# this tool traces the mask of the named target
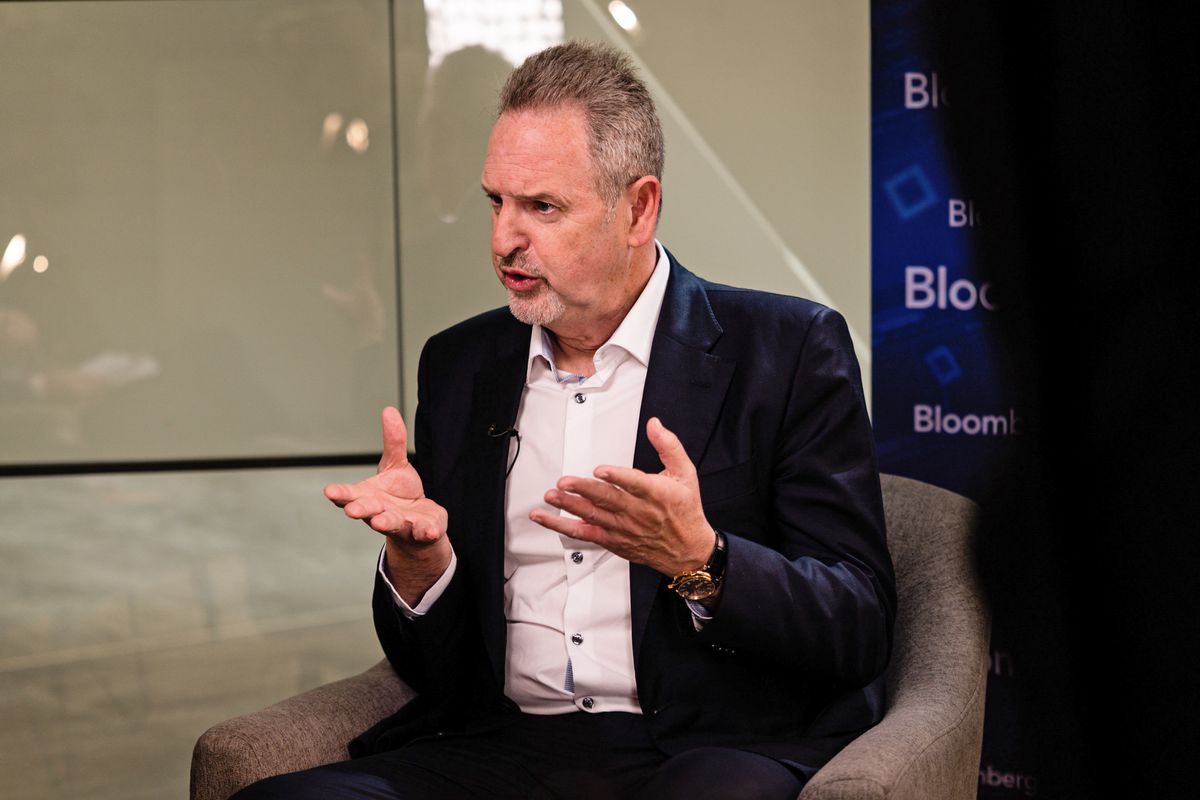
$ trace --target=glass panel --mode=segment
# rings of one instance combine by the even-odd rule
[[[324,483],[355,480],[368,470],[356,468],[150,474],[8,479],[0,482],[4,534],[0,559],[0,720],[0,798],[154,798],[187,796],[187,767],[194,742],[205,729],[231,716],[252,711],[303,690],[365,669],[382,657],[369,619],[372,576],[382,537],[357,522],[345,519],[321,494]]]
[[[377,409],[397,398],[394,221],[388,6],[383,0],[217,0],[210,2],[1,3],[0,15],[0,249],[0,463],[206,458],[369,451],[377,448]]]

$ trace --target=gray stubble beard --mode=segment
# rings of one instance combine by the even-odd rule
[[[562,299],[547,285],[543,285],[533,292],[522,295],[508,289],[508,305],[513,316],[523,323],[547,327],[562,317],[566,309]]]
[[[508,290],[508,304],[512,315],[524,324],[548,326],[559,319],[564,314],[566,309],[561,297],[545,281],[544,275],[539,265],[531,264],[522,252],[502,261],[502,265],[514,265],[531,276],[541,279],[543,283],[532,291],[524,294]]]

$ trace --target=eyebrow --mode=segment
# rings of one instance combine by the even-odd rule
[[[566,200],[551,193],[544,192],[531,195],[514,194],[506,195],[520,202],[546,202],[559,207],[566,207]],[[491,189],[485,185],[480,185],[484,193],[487,197],[496,196],[506,196],[501,192]]]

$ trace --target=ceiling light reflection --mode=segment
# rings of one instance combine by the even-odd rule
[[[502,3],[491,0],[424,0],[427,18],[427,39],[429,47],[429,68],[434,70],[452,53],[476,45],[499,54],[513,65],[519,64],[532,54],[564,40],[563,0],[506,0]]]
[[[32,266],[34,271],[39,274],[47,271],[49,265],[48,258],[43,255],[38,255],[34,260]]]
[[[26,238],[21,234],[17,234],[12,237],[0,259],[0,280],[4,280],[19,266],[26,260]]]
[[[637,32],[640,27],[636,13],[622,0],[612,0],[607,7],[610,14],[618,25],[626,31],[632,33]]]
[[[364,153],[369,147],[369,129],[365,121],[359,118],[355,118],[346,126],[345,139],[347,144],[358,153]]]
[[[332,145],[341,129],[344,119],[340,113],[334,112],[330,112],[324,119],[322,125],[321,143],[323,147],[327,148]]]

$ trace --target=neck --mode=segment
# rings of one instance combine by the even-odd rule
[[[578,340],[574,341],[552,334],[552,340],[556,365],[558,369],[574,374],[590,377],[595,374],[594,356],[596,351],[607,340],[607,336],[596,342],[588,340]]]
[[[589,321],[583,325],[566,327],[556,325],[550,329],[556,364],[559,369],[588,377],[595,373],[594,356],[597,350],[610,339],[642,293],[654,271],[657,258],[657,246],[652,239],[647,245],[636,249],[633,254],[630,272],[630,290],[625,293],[622,306],[603,316]]]

